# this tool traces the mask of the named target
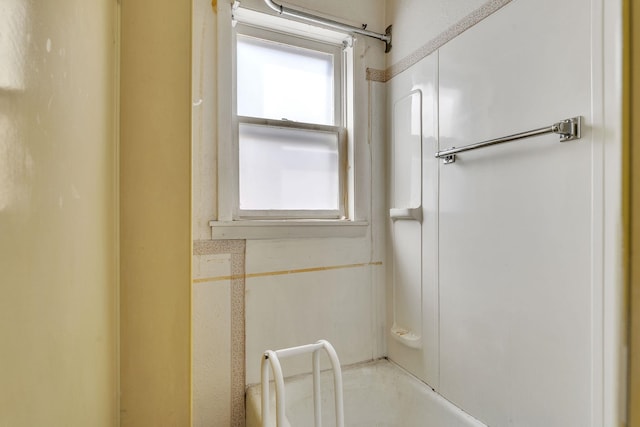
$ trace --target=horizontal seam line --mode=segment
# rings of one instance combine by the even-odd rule
[[[336,270],[341,269],[356,268],[369,266],[382,265],[383,261],[376,261],[376,262],[352,264],[320,267],[314,267],[298,269],[285,270],[266,272],[242,274],[227,275],[193,279],[192,283],[198,283],[220,281],[233,280],[262,277],[296,274],[314,272]]]

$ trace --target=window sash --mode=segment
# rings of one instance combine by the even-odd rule
[[[239,209],[239,199],[235,206],[234,218],[239,219],[345,219],[347,215],[345,208],[346,186],[346,156],[347,136],[344,127],[296,122],[285,120],[275,120],[244,116],[237,116],[236,133],[237,135],[240,124],[256,125],[274,128],[293,129],[335,134],[338,142],[338,209],[332,210],[300,210],[290,209],[280,210],[276,209],[268,210]],[[239,173],[235,182],[235,193],[239,195]],[[239,153],[239,138],[235,138],[235,152]],[[239,167],[239,154],[236,163]]]
[[[273,29],[268,29],[259,27],[249,24],[237,23],[234,40],[234,81],[236,80],[237,72],[235,68],[236,56],[235,51],[237,44],[237,35],[241,35],[247,37],[252,37],[308,50],[326,53],[332,55],[333,59],[334,103],[334,118],[333,122],[336,126],[340,126],[344,124],[344,86],[343,79],[344,77],[343,46],[315,40],[292,34],[283,33]],[[237,104],[234,102],[234,114],[237,114]],[[236,96],[236,90],[234,90],[234,101]]]
[[[335,86],[335,56],[329,53],[306,49],[291,45],[285,45],[268,40],[238,35],[237,40],[237,83],[236,87],[237,107],[237,114],[257,117],[332,125],[336,125],[336,97],[340,95]]]

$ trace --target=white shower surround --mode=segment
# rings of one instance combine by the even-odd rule
[[[431,196],[433,203],[424,202],[422,299],[414,298],[412,310],[422,309],[422,349],[416,349],[388,339],[388,356],[469,413],[491,426],[600,426],[619,425],[624,409],[624,325],[621,313],[624,290],[620,235],[621,177],[620,94],[615,84],[620,80],[619,43],[620,3],[576,0],[548,1],[513,1],[387,82],[389,141],[402,117],[395,105],[416,89],[422,91],[423,198]],[[439,150],[498,137],[567,116],[582,116],[587,125],[583,138],[574,144],[559,145],[557,138],[541,137],[535,140],[466,153],[463,164],[443,165],[432,156]],[[387,289],[387,322],[390,326],[399,307],[394,307],[395,288]],[[573,47],[561,62],[551,53],[557,44]],[[572,15],[571,26],[560,17]],[[395,267],[388,267],[388,283]]]

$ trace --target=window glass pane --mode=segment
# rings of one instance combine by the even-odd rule
[[[239,175],[240,209],[247,210],[339,210],[339,184],[338,135],[334,133],[307,130],[269,127],[256,125],[240,124],[239,131]]]
[[[281,120],[287,119],[292,121],[334,125],[334,100],[333,55],[326,53],[290,46],[239,35],[237,45],[237,102],[239,115]]]

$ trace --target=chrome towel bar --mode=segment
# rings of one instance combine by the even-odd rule
[[[455,162],[456,154],[459,153],[489,146],[522,139],[544,134],[553,133],[560,135],[560,142],[570,141],[571,140],[580,139],[581,135],[581,117],[578,116],[555,123],[553,125],[533,130],[473,144],[458,148],[454,147],[450,149],[438,151],[434,157],[443,159],[443,163],[447,164]]]

